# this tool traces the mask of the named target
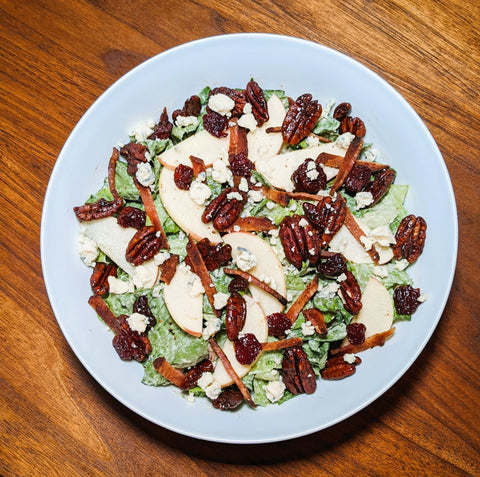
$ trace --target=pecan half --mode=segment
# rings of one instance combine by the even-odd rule
[[[354,275],[349,271],[345,272],[346,279],[340,282],[340,289],[345,309],[350,313],[354,314],[358,314],[362,307],[361,296],[361,290],[359,285]]]
[[[426,237],[426,230],[427,226],[426,222],[422,217],[411,214],[405,217],[400,224],[395,235],[396,243],[393,248],[393,252],[396,259],[400,259],[405,258],[409,263],[413,263],[419,256],[423,250]]]
[[[341,122],[350,112],[351,110],[351,104],[347,102],[343,102],[339,104],[338,104],[335,109],[333,114],[333,118]]]
[[[227,263],[231,258],[231,253],[232,249],[229,244],[212,244],[208,238],[205,238],[197,242],[197,246],[204,261],[208,271],[212,271]]]
[[[258,83],[252,80],[248,83],[246,87],[245,94],[247,100],[252,106],[252,113],[257,121],[257,125],[261,126],[270,119],[269,118],[267,103],[262,88],[258,84]]]
[[[227,336],[231,341],[235,341],[244,325],[246,316],[246,304],[245,299],[237,292],[233,292],[227,300],[225,321],[225,325]]]
[[[93,292],[98,295],[103,295],[109,292],[108,276],[116,277],[118,267],[114,264],[109,264],[102,262],[97,262],[90,278],[90,285]]]
[[[247,200],[247,195],[243,192],[235,188],[227,188],[208,204],[202,215],[202,221],[206,223],[213,221],[214,228],[220,231],[224,231],[236,221],[240,214]]]
[[[321,235],[321,247],[325,248],[344,223],[347,211],[347,207],[343,198],[338,194],[335,199],[330,196],[323,197],[317,204],[313,204],[306,202],[302,205],[306,216],[311,223]]]
[[[282,134],[284,141],[292,145],[298,144],[303,139],[311,133],[322,112],[322,107],[317,100],[312,100],[312,94],[304,94],[297,98],[297,99],[291,106],[286,115],[282,125]]]
[[[385,196],[389,189],[391,185],[394,181],[396,176],[396,172],[392,168],[387,168],[375,174],[374,180],[367,185],[364,190],[371,193],[373,198],[373,202],[367,207],[371,207],[377,203]]]
[[[296,268],[301,269],[303,261],[308,261],[311,265],[315,265],[320,255],[321,249],[320,237],[307,218],[296,215],[285,217],[280,224],[279,237],[283,247],[285,255],[288,261],[293,264]]]
[[[282,375],[284,383],[288,391],[295,395],[302,393],[311,394],[315,392],[316,388],[316,382],[315,375],[307,356],[304,350],[300,347],[293,347],[285,350],[282,365],[281,375]]]
[[[212,362],[208,359],[204,359],[195,365],[190,368],[186,373],[186,383],[188,388],[190,389],[197,386],[198,379],[201,377],[204,372],[211,372],[214,370]]]
[[[162,247],[162,238],[157,236],[157,232],[154,226],[146,226],[137,231],[130,241],[127,247],[125,256],[128,262],[135,266],[137,266],[153,258]]]
[[[320,373],[322,378],[328,380],[338,380],[343,379],[354,374],[356,370],[355,364],[350,364],[343,360],[343,356],[341,360],[326,366]]]
[[[357,137],[363,137],[366,133],[366,129],[364,123],[360,118],[356,117],[347,116],[342,119],[339,129],[340,134],[345,134],[343,133],[349,132]]]

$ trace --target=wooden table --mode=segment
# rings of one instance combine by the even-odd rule
[[[5,476],[142,475],[254,476],[371,475],[480,475],[480,405],[479,235],[479,157],[480,3],[451,0],[252,1],[170,1],[4,0],[0,1],[1,139],[0,267],[2,279],[0,306],[1,365],[0,370],[0,474]],[[460,245],[457,270],[451,295],[439,325],[426,349],[405,376],[379,400],[349,419],[320,433],[279,444],[233,446],[209,443],[177,435],[152,424],[125,408],[99,386],[81,365],[65,341],[49,305],[42,278],[39,248],[41,207],[49,176],[64,141],[91,103],[118,78],[145,59],[184,42],[217,34],[260,31],[286,34],[314,40],[352,56],[383,76],[412,104],[430,129],[444,156],[455,190],[459,215]]]

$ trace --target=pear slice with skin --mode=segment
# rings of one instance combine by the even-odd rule
[[[281,132],[275,132],[269,133],[265,131],[271,127],[281,127],[286,114],[285,108],[281,100],[274,93],[267,103],[269,118],[261,127],[257,127],[254,131],[249,132],[247,136],[248,146],[248,157],[253,162],[261,161],[278,154],[283,144],[283,137]]]
[[[259,304],[247,295],[244,295],[247,308],[245,322],[240,334],[245,334],[249,333],[254,334],[257,339],[260,343],[266,342],[268,337],[268,326],[265,314]],[[227,339],[222,347],[222,349],[230,362],[233,368],[240,378],[244,377],[250,370],[254,363],[250,365],[243,365],[239,363],[235,356],[234,343]],[[218,361],[213,376],[215,381],[222,387],[229,386],[234,382],[221,362],[222,361]]]
[[[193,272],[189,271],[186,267],[178,266],[176,270],[175,274],[169,284],[165,284],[164,289],[164,300],[170,314],[179,327],[189,334],[198,337],[202,335],[203,321],[203,298],[204,292],[196,293],[192,287],[194,280],[200,280]]]
[[[286,284],[285,275],[281,263],[274,250],[268,243],[258,236],[254,234],[246,232],[233,232],[223,236],[223,241],[232,247],[232,257],[235,263],[237,258],[244,248],[257,257],[257,264],[247,272],[265,282],[265,277],[269,277],[273,281],[275,286],[268,284],[283,296],[286,296]],[[284,307],[279,301],[270,294],[253,285],[249,286],[253,298],[258,302],[267,316],[272,313],[281,312]]]
[[[205,130],[202,130],[182,141],[176,145],[157,156],[160,162],[167,168],[174,170],[180,164],[192,166],[191,162],[189,158],[192,155],[201,158],[207,167],[211,167],[212,163],[219,159],[224,159],[228,157],[229,141],[229,135],[223,138],[217,138],[209,133]]]
[[[159,191],[161,199],[166,210],[170,216],[179,227],[187,233],[191,235],[198,241],[206,237],[213,243],[217,243],[221,242],[221,236],[214,228],[211,222],[207,224],[203,223],[201,218],[206,206],[197,204],[191,197],[188,190],[182,190],[177,187],[174,181],[174,171],[165,167],[161,171],[159,178]]]
[[[82,222],[82,227],[86,236],[95,242],[100,250],[104,253],[117,265],[133,278],[139,273],[148,278],[147,282],[142,285],[146,288],[152,288],[158,277],[159,267],[151,260],[137,266],[133,265],[126,260],[125,255],[128,244],[138,230],[131,227],[126,228],[119,226],[115,217],[107,217],[105,218],[86,222]]]

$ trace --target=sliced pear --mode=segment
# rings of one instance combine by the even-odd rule
[[[81,223],[87,237],[95,242],[100,250],[108,256],[108,257],[133,278],[138,273],[147,278],[147,282],[142,285],[146,288],[152,288],[158,277],[159,267],[151,260],[135,267],[126,260],[125,255],[128,244],[137,231],[135,228],[128,227],[126,228],[119,226],[115,217],[108,217],[101,219]]]
[[[271,279],[269,285],[282,295],[286,297],[286,286],[285,275],[281,263],[272,247],[265,241],[257,235],[245,232],[233,232],[223,236],[223,241],[232,246],[232,257],[235,262],[243,248],[248,250],[256,257],[257,261],[256,265],[247,272],[264,281],[267,276]],[[259,303],[266,315],[277,312],[281,312],[284,307],[281,303],[270,294],[251,284],[250,289],[253,298]]]
[[[358,315],[353,318],[352,322],[364,323],[366,330],[365,338],[367,338],[375,334],[384,332],[390,329],[392,325],[394,316],[393,301],[389,293],[383,284],[374,277],[370,277],[366,287],[362,294],[362,308]]]
[[[335,155],[344,156],[346,151],[333,143],[324,143],[314,147],[292,151],[256,161],[255,165],[257,169],[274,187],[288,191],[293,191],[294,185],[291,179],[293,172],[308,158],[316,159],[320,153],[324,152]],[[336,174],[336,169],[332,168],[323,168],[330,175],[326,178],[333,178],[332,174]]]
[[[175,274],[169,284],[165,284],[164,289],[164,300],[168,310],[176,324],[186,332],[196,337],[200,337],[202,333],[203,321],[203,293],[197,293],[194,288],[194,281],[199,279],[193,272],[189,271],[186,267],[178,266],[176,270]]]
[[[254,162],[263,160],[278,154],[283,144],[282,132],[267,133],[266,130],[271,127],[280,127],[284,120],[286,113],[285,108],[281,100],[275,94],[272,95],[267,104],[269,116],[269,120],[260,127],[257,127],[253,132],[249,132],[247,136],[248,144],[248,151],[249,159]]]
[[[206,207],[197,204],[191,197],[189,191],[179,189],[174,182],[174,171],[165,167],[161,171],[159,178],[159,192],[165,209],[178,226],[188,234],[192,235],[197,241],[207,237],[212,243],[217,243],[221,242],[220,234],[216,231],[211,223],[207,224],[202,222],[201,217]]]
[[[247,295],[244,295],[247,307],[245,323],[240,334],[253,333],[259,342],[263,343],[267,341],[268,333],[268,326],[265,314],[259,304]],[[222,349],[236,372],[240,378],[244,377],[250,370],[253,364],[249,365],[243,365],[238,362],[235,356],[234,346],[233,342],[227,339],[223,345]],[[233,383],[232,379],[221,362],[222,361],[218,361],[214,373],[214,380],[224,387]]]
[[[182,141],[173,147],[160,154],[158,158],[163,165],[168,168],[174,170],[180,164],[191,166],[190,155],[198,157],[202,159],[207,167],[211,166],[216,159],[228,158],[229,140],[229,136],[222,138],[217,138],[213,136],[205,130],[202,130]]]

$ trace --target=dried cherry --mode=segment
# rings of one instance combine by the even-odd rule
[[[354,346],[363,344],[365,340],[366,327],[363,323],[359,323],[355,322],[356,323],[351,323],[346,326],[347,336],[349,342]]]
[[[253,333],[246,333],[245,335],[241,336],[236,339],[234,344],[235,350],[235,354],[236,358],[240,364],[247,365],[252,364],[260,353],[262,349],[262,345],[261,344]]]
[[[174,181],[176,185],[180,189],[185,190],[189,190],[194,176],[192,167],[183,164],[179,164],[175,169],[174,174]]]
[[[222,392],[217,398],[212,401],[212,405],[217,409],[224,411],[233,410],[237,408],[241,404],[243,400],[243,396],[239,389],[235,387],[230,387],[222,391]]]
[[[285,313],[277,312],[279,313],[273,313],[267,316],[268,332],[268,336],[273,336],[278,338],[282,338],[286,336],[286,332],[291,329],[292,324],[291,322]]]
[[[420,292],[419,288],[414,288],[410,285],[402,285],[396,287],[394,291],[393,298],[395,306],[397,313],[404,315],[410,315],[414,313],[417,309],[421,302],[417,300],[420,296]]]
[[[130,206],[126,206],[121,209],[117,218],[117,222],[120,226],[125,228],[130,227],[134,228],[139,229],[145,226],[146,222],[146,215],[145,211],[136,207]]]

